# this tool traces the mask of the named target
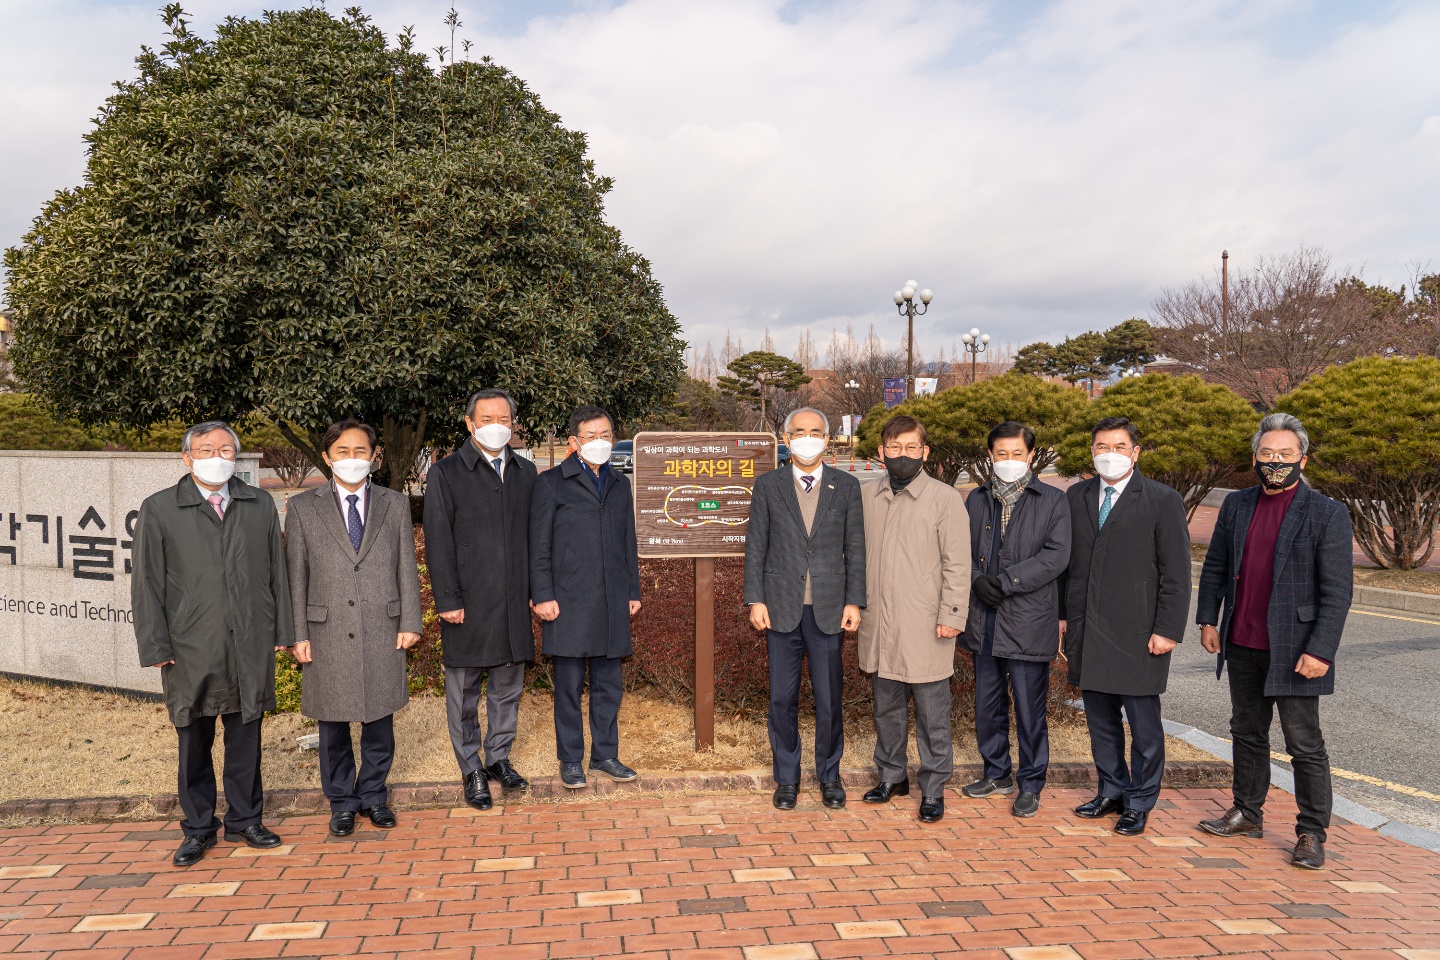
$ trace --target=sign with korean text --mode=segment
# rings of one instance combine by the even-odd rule
[[[777,466],[776,437],[767,433],[684,433],[642,432],[634,438],[634,482],[638,552],[641,557],[706,557],[744,555],[751,494],[756,477]]]
[[[906,399],[906,379],[902,377],[892,378],[883,378],[883,399],[886,407],[891,408],[900,404]]]
[[[173,485],[187,472],[178,454],[0,451],[0,672],[143,691],[160,691],[159,671],[142,669],[138,661],[130,599],[133,540],[141,503],[150,494]],[[242,454],[235,475],[253,485],[259,479],[258,454]]]

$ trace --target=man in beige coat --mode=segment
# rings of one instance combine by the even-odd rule
[[[953,772],[950,681],[954,671],[956,639],[967,623],[971,579],[969,521],[963,498],[955,488],[932,478],[922,470],[929,453],[924,425],[903,414],[888,421],[881,434],[881,458],[888,475],[865,484],[862,494],[866,547],[866,594],[869,604],[859,630],[859,665],[872,676],[877,740],[874,756],[881,781],[862,798],[868,803],[882,803],[909,792],[907,761],[908,702],[913,698],[916,712],[916,737],[921,761],[918,781],[922,797],[918,815],[923,822],[936,822],[944,816],[943,791]]]

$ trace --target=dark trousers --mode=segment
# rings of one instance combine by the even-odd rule
[[[1016,782],[1019,790],[1039,793],[1045,785],[1049,758],[1047,708],[1050,683],[1050,664],[996,657],[981,653],[973,654],[975,677],[976,728],[978,750],[984,762],[984,776],[995,781],[1012,774],[1009,721],[1012,690],[1017,732],[1019,764]]]
[[[319,755],[322,790],[330,803],[332,813],[355,812],[386,803],[388,796],[386,781],[394,756],[393,715],[360,724],[360,764],[357,772],[350,722],[319,721]]]
[[[902,783],[908,780],[907,748],[909,720],[909,700],[914,700],[916,719],[916,739],[920,762],[917,779],[923,797],[943,797],[944,789],[953,774],[953,742],[951,720],[950,679],[914,684],[883,678],[876,674],[872,678],[876,735],[875,760],[881,783]]]
[[[821,783],[837,781],[844,739],[842,712],[843,669],[841,655],[843,633],[827,634],[820,631],[815,621],[812,606],[805,605],[798,628],[789,632],[767,631],[770,696],[768,718],[768,729],[773,758],[773,775],[777,784],[799,784],[801,777],[801,749],[798,724],[799,693],[803,658],[808,660],[816,711],[815,752],[816,776]]]
[[[1099,783],[1099,795],[1123,801],[1125,808],[1141,811],[1152,810],[1157,800],[1164,772],[1165,744],[1159,695],[1134,696],[1081,691]],[[1128,768],[1125,756],[1125,732],[1121,709],[1129,723],[1131,748]]]
[[[1263,806],[1269,789],[1271,765],[1269,731],[1277,707],[1283,736],[1293,766],[1296,801],[1299,811],[1296,833],[1312,833],[1325,841],[1333,804],[1331,775],[1327,750],[1319,724],[1319,696],[1295,696],[1265,697],[1264,690],[1270,659],[1269,651],[1255,650],[1227,644],[1226,656],[1232,705],[1231,729],[1233,744],[1233,790],[1235,806],[1253,823],[1263,823]]]
[[[589,677],[589,723],[591,740],[590,759],[591,763],[618,758],[618,712],[623,691],[622,658],[554,656],[552,660],[554,673],[554,718],[558,758],[561,763],[582,762],[585,754],[584,720],[581,708],[581,694],[586,682],[587,666]]]
[[[223,778],[227,808],[223,822],[227,832],[239,832],[262,821],[263,793],[260,768],[261,718],[245,723],[238,712],[221,716],[225,748]],[[212,755],[217,717],[204,715],[185,727],[178,727],[178,800],[185,817],[181,825],[185,836],[200,836],[217,833],[220,824],[215,817],[217,790]]]
[[[518,707],[524,688],[525,662],[481,668],[444,667],[447,720],[453,750],[462,774],[467,775],[507,759],[518,728]],[[487,714],[483,743],[484,761],[481,760],[482,739],[478,718],[478,708],[483,685]]]

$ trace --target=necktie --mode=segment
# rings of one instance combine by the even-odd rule
[[[802,475],[801,479],[804,486],[805,493],[810,493],[815,479],[814,475]]]
[[[363,536],[363,524],[360,517],[357,504],[359,498],[357,494],[350,494],[346,498],[349,504],[347,519],[348,534],[354,550],[359,551]]]
[[[223,520],[224,514],[223,504],[223,498],[220,494],[216,493],[211,495],[207,498],[218,517]]]
[[[503,459],[499,457],[492,459],[491,463],[497,475],[503,477]]]
[[[1115,491],[1114,487],[1106,486],[1104,493],[1104,498],[1099,510],[1098,521],[1098,526],[1102,529],[1112,509],[1112,501]]]

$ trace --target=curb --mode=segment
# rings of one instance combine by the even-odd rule
[[[1355,584],[1353,589],[1352,606],[1361,606],[1436,616],[1440,616],[1440,595],[1419,593]],[[1192,582],[1198,584],[1204,562],[1192,561]]]
[[[586,788],[572,791],[562,787],[558,776],[535,778],[522,797],[511,800],[496,792],[500,804],[603,798],[624,794],[770,793],[774,783],[768,770],[680,774],[644,774],[631,784],[592,779]],[[176,795],[20,800],[0,802],[0,822],[14,825],[14,821],[67,821],[100,822],[133,819],[169,819],[180,815]],[[396,809],[410,810],[464,806],[463,791],[458,781],[391,785],[389,803]],[[1163,785],[1173,788],[1227,788],[1231,782],[1231,764],[1217,761],[1167,761]],[[265,816],[269,817],[329,814],[329,805],[320,788],[265,791]],[[1048,770],[1048,785],[1058,787],[1090,786],[1094,783],[1094,768],[1087,764],[1052,764]],[[877,775],[873,767],[841,770],[841,781],[853,788],[873,786]],[[981,765],[957,765],[954,778],[960,783],[981,776]],[[807,776],[803,786],[815,787],[814,778]],[[223,797],[217,804],[217,816],[224,810]]]

